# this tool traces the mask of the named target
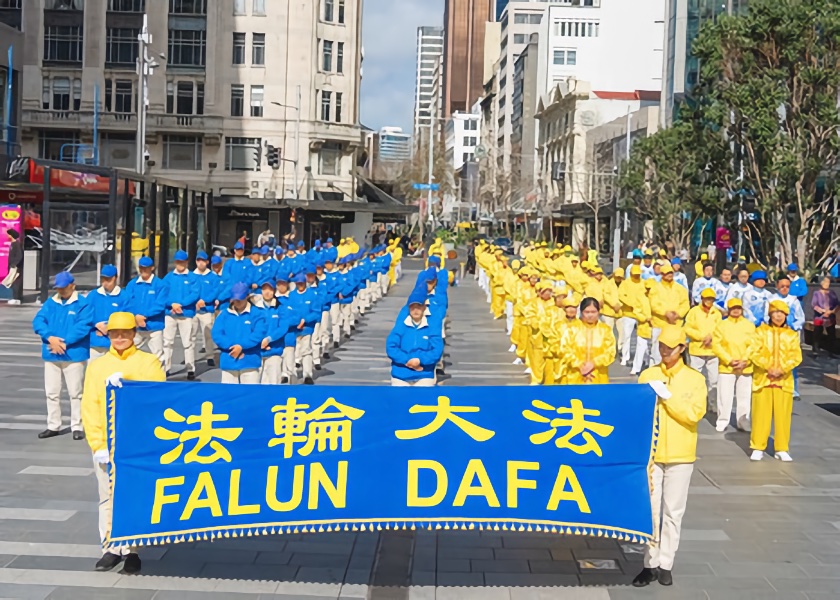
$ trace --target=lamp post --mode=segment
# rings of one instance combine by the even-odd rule
[[[138,36],[139,48],[137,62],[138,85],[137,108],[136,163],[136,172],[141,175],[145,174],[145,142],[147,126],[148,98],[148,79],[158,65],[148,54],[148,47],[152,42],[152,37],[148,29],[148,15],[144,14],[143,19],[143,26]]]
[[[295,158],[292,162],[294,166],[293,171],[293,175],[294,195],[295,199],[299,199],[298,170],[300,155],[300,136],[301,114],[301,87],[299,84],[296,89],[296,102],[295,107],[277,102],[272,102],[272,104],[282,108],[291,109],[296,111],[295,142]]]

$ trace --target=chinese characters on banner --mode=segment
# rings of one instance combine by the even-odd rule
[[[428,389],[260,386],[258,395],[250,385],[128,383],[114,391],[112,433],[114,508],[110,539],[111,546],[169,543],[231,535],[416,527],[523,530],[612,536],[640,540],[652,535],[648,472],[653,450],[655,394],[645,385],[529,387],[477,387]]]

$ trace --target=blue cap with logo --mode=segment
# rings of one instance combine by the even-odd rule
[[[330,243],[330,244],[334,243],[333,240],[333,238],[329,237],[331,238],[327,238],[326,243]]]
[[[102,267],[99,275],[103,278],[112,278],[117,276],[118,272],[117,268],[113,265],[107,264]]]
[[[297,244],[298,249],[299,248],[303,248],[305,245],[303,241],[299,241]]]
[[[441,264],[441,260],[439,256],[434,255],[430,257],[428,261],[430,265],[440,266]]]
[[[74,278],[71,273],[66,271],[62,271],[56,275],[54,284],[54,288],[59,289],[65,288],[74,283]]]
[[[789,266],[788,264],[787,271],[790,272],[798,272],[799,269],[797,264],[793,263],[792,262]]]
[[[275,287],[276,283],[273,277],[269,276],[265,276],[261,279],[260,284],[261,288],[267,285],[272,287],[273,288]]]
[[[151,257],[146,256],[144,256],[140,258],[138,262],[138,266],[142,268],[147,268],[152,267],[154,266],[154,262]]]
[[[270,250],[268,246],[266,244],[259,249],[260,254],[266,256],[264,255],[268,255],[270,252]]]
[[[213,255],[210,259],[210,265],[214,265],[222,263],[222,261],[221,257],[217,255]]]
[[[244,245],[242,242],[238,241],[234,244],[233,249],[236,250],[244,250]]]
[[[197,252],[196,256],[196,260],[202,260],[207,261],[209,258],[206,252],[202,250]]]
[[[407,305],[418,304],[426,305],[425,304],[428,296],[424,290],[422,288],[416,289],[408,296]]]
[[[319,248],[321,247],[321,243],[320,239],[319,239],[314,242],[314,246],[315,248]]]
[[[232,286],[231,293],[231,300],[243,300],[247,299],[249,295],[249,291],[248,287],[245,283],[241,282],[237,282]]]
[[[294,278],[294,283],[306,283],[306,275],[303,273],[298,273]]]
[[[767,273],[763,270],[758,270],[751,273],[749,281],[754,282],[758,280],[767,280]]]
[[[671,259],[671,264],[674,265],[681,265],[682,263],[681,259],[679,257],[675,257]]]
[[[189,257],[188,256],[187,252],[183,250],[178,250],[174,255],[174,260],[177,262],[183,262],[187,261]]]

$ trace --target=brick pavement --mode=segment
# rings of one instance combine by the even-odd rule
[[[130,600],[304,598],[441,599],[543,599],[620,600],[637,598],[702,599],[735,598],[840,598],[840,440],[840,418],[816,405],[840,403],[840,397],[814,384],[820,368],[806,364],[802,400],[795,407],[791,465],[768,460],[754,465],[747,460],[747,435],[736,433],[717,435],[710,423],[702,423],[699,454],[671,590],[655,585],[639,591],[628,586],[641,564],[640,548],[611,540],[515,533],[438,531],[317,534],[236,539],[144,549],[143,576],[91,572],[99,552],[96,528],[96,497],[88,447],[66,435],[42,442],[34,436],[44,425],[41,355],[29,325],[34,309],[0,306],[0,495],[0,598],[100,599],[125,598]],[[452,327],[449,334],[446,385],[512,385],[528,383],[518,367],[513,367],[500,321],[494,324],[473,280],[451,294]],[[409,290],[404,282],[365,319],[353,339],[324,367],[319,383],[383,384],[388,382],[388,362],[384,356],[384,339]],[[201,374],[203,381],[218,381],[218,371]],[[616,369],[615,379],[630,381],[624,369]]]

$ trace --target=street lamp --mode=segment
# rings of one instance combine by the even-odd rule
[[[148,29],[148,15],[143,15],[143,26],[138,36],[139,48],[137,62],[138,85],[137,110],[136,159],[136,172],[141,175],[145,174],[146,156],[145,142],[147,126],[148,100],[148,78],[159,65],[148,54],[148,47],[152,42],[153,38]],[[161,54],[161,58],[165,58],[165,55]]]
[[[301,113],[301,87],[299,84],[296,89],[296,102],[295,106],[288,105],[273,101],[272,104],[282,108],[291,109],[296,111],[295,142],[295,158],[292,162],[294,166],[293,175],[294,195],[295,199],[299,199],[298,170],[298,166],[300,158],[300,135]]]

